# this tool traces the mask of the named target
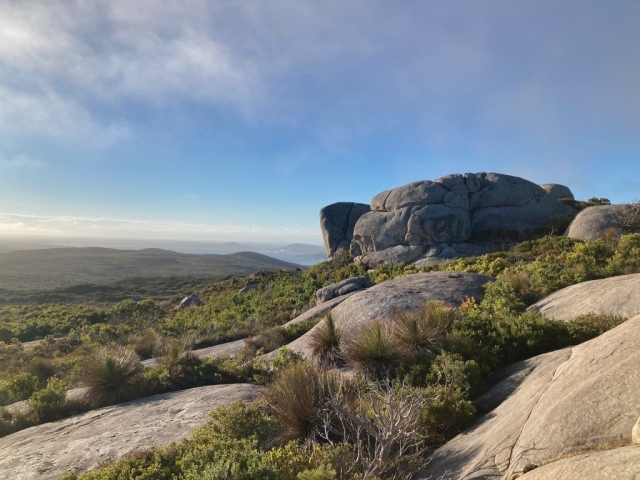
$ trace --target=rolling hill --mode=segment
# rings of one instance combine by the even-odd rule
[[[91,247],[86,248],[60,248],[16,251],[0,254],[0,289],[13,290],[28,290],[60,288],[89,283],[103,285],[133,277],[171,277],[180,276],[203,277],[223,277],[231,275],[247,275],[259,270],[295,269],[304,267],[253,252],[240,252],[226,255],[210,254],[184,254],[161,249],[125,250]]]

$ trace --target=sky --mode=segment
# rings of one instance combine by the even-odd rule
[[[521,176],[535,182],[568,184],[577,198],[606,197],[619,204],[640,198],[640,2],[636,0],[537,0],[390,1],[382,0],[265,1],[187,0],[22,1],[0,0],[0,235],[57,235],[321,243],[318,210],[337,201],[369,202],[378,192],[417,180],[434,179],[447,174],[486,171]]]

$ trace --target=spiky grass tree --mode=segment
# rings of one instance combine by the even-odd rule
[[[321,365],[328,366],[342,366],[344,362],[341,349],[342,331],[336,324],[332,316],[328,315],[317,327],[310,332],[308,343],[312,351],[314,357]]]
[[[457,316],[457,310],[439,301],[429,301],[422,308],[415,312],[402,312],[397,314],[392,329],[393,340],[398,344],[398,348],[406,350],[411,353],[416,353],[422,351],[439,352],[441,346],[445,339],[447,331]]]
[[[339,387],[340,379],[339,374],[326,370],[305,362],[296,362],[281,372],[260,397],[269,412],[277,419],[281,429],[274,441],[275,444],[284,444],[293,439],[313,438],[317,433],[323,422],[322,412],[332,391]]]
[[[372,322],[358,329],[349,340],[344,342],[343,353],[347,363],[375,379],[382,379],[391,376],[394,369],[408,354],[396,341],[391,325],[377,319]]]
[[[133,398],[136,378],[143,368],[138,356],[135,352],[123,347],[119,347],[113,350],[103,350],[90,357],[85,365],[84,383],[88,390],[85,398],[89,404],[95,407],[115,404]]]

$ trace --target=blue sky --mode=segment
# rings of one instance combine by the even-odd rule
[[[336,201],[368,202],[377,192],[410,182],[460,172],[492,171],[522,176],[538,183],[561,183],[570,186],[578,198],[606,196],[615,202],[628,202],[640,197],[640,7],[639,1],[416,1],[396,2],[365,0],[308,2],[290,1],[22,1],[0,1],[0,235],[40,234],[221,240],[321,242],[317,210]]]

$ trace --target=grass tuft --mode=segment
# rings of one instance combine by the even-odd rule
[[[400,312],[396,315],[393,332],[394,340],[399,347],[414,353],[422,351],[439,352],[444,341],[448,330],[458,315],[458,310],[438,301],[429,301],[426,305],[416,312]]]
[[[138,356],[134,351],[120,347],[112,351],[103,350],[89,359],[85,368],[84,383],[88,388],[85,400],[91,405],[97,407],[115,404],[132,398],[134,393],[135,380],[143,368]]]
[[[279,434],[275,438],[274,443],[283,444],[291,440],[305,438],[313,438],[322,424],[322,411],[331,392],[338,388],[340,380],[337,373],[333,373],[304,362],[297,362],[285,369],[262,394],[261,398],[270,414],[274,416],[281,427]]]
[[[374,378],[381,379],[391,376],[392,370],[406,357],[407,353],[394,339],[393,327],[378,319],[360,329],[343,347],[344,357],[347,363]]]
[[[328,315],[322,323],[309,334],[309,343],[314,357],[321,365],[330,366],[340,366],[344,364],[344,361],[341,349],[342,332],[331,315]]]

